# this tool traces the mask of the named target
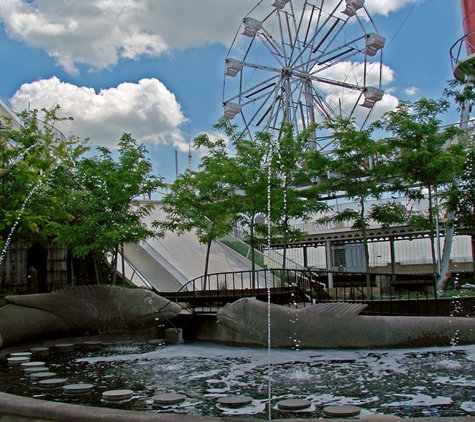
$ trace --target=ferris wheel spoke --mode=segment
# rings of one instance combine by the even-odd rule
[[[257,108],[255,112],[249,120],[249,123],[253,123],[259,127],[272,110],[274,107],[279,93],[278,84],[276,83],[273,90],[269,91],[266,95],[262,95],[262,97],[256,99],[252,102],[256,102],[262,98],[263,100]],[[265,109],[263,114],[261,115],[262,110]]]
[[[240,119],[244,124],[246,132],[252,137],[253,131],[280,130],[283,121],[291,122],[298,131],[306,129],[312,124],[334,119],[338,116],[356,117],[364,124],[375,103],[382,99],[381,80],[381,55],[375,55],[384,45],[385,39],[379,35],[364,6],[364,0],[275,0],[272,4],[260,1],[251,13],[255,16],[266,16],[260,21],[248,15],[243,20],[245,26],[242,39],[236,41],[236,47],[231,46],[228,55],[229,61],[223,86],[223,103],[227,117]],[[333,148],[327,134],[313,136],[312,143],[319,149]],[[368,79],[376,81],[375,86],[367,86]],[[240,76],[233,82],[232,77]],[[371,71],[371,78],[366,77]]]
[[[245,90],[242,90],[239,96],[241,100],[244,98],[251,99],[258,94],[262,94],[262,92],[274,87],[278,82],[280,78],[280,74],[277,74],[266,80],[260,82],[252,86]]]
[[[312,74],[311,79],[312,81],[326,84],[343,88],[346,88],[351,90],[362,91],[366,88],[357,84],[352,84],[344,81],[334,80],[327,78],[320,77],[313,75]]]
[[[366,37],[362,36],[357,39],[353,40],[338,47],[330,50],[321,54],[316,60],[317,64],[320,65],[324,63],[328,63],[332,64],[337,59],[340,61],[360,53],[364,53],[364,50],[355,46],[356,43]]]
[[[337,27],[338,25],[342,26],[346,21],[339,18],[334,15],[341,1],[325,19],[322,14],[324,13],[322,8],[319,9],[319,15],[317,21],[319,25],[315,26],[315,22],[309,20],[307,26],[307,31],[311,38],[305,43],[306,51],[308,54],[308,59],[320,49],[325,43],[328,38]],[[315,29],[312,31],[312,26]]]

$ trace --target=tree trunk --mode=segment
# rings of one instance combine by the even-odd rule
[[[475,236],[473,235],[471,235],[471,239],[472,257],[472,266],[474,274],[474,278],[475,276]]]
[[[94,257],[93,260],[94,264],[95,276],[96,280],[96,284],[102,284],[102,280],[100,268],[100,260],[96,257]]]
[[[285,270],[286,268],[287,251],[288,239],[288,221],[287,216],[285,216],[284,223],[284,227],[283,246],[283,255],[282,259],[283,259],[282,265],[282,269]]]
[[[366,278],[367,296],[370,296],[371,287],[370,268],[369,255],[369,251],[365,220],[365,212],[364,199],[362,198],[360,202],[361,210],[360,216],[364,250],[365,268]]]
[[[124,246],[122,242],[121,249],[121,255],[122,273],[122,285],[125,286],[125,279],[126,281],[125,274],[125,265],[124,250]]]
[[[111,276],[112,284],[116,286],[117,271],[118,253],[119,245],[116,245],[114,252],[113,259],[111,263],[111,267],[110,272],[111,270]]]
[[[437,260],[435,244],[434,227],[433,217],[434,217],[433,213],[432,200],[432,190],[430,185],[428,189],[429,209],[429,231],[431,250],[432,258],[433,276],[436,277],[438,273]]]
[[[251,255],[251,285],[254,290],[256,288],[255,275],[255,247],[254,226],[254,217],[252,217],[252,220],[250,226],[250,239]]]
[[[209,263],[210,251],[212,243],[212,241],[209,241],[207,245],[206,257],[205,262],[205,266],[203,280],[203,290],[206,290],[208,274]]]
[[[438,280],[437,287],[438,290],[443,290],[442,286],[443,282],[446,277],[446,273],[449,272],[449,267],[451,255],[453,239],[454,232],[455,218],[454,212],[448,212],[448,217],[445,229],[445,234],[444,245],[441,263],[440,268],[441,268]]]

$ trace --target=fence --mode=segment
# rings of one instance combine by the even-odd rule
[[[442,299],[437,298],[436,280],[432,275],[410,274],[375,274],[286,269],[269,269],[264,270],[232,272],[215,274],[199,277],[186,284],[180,291],[160,294],[179,302],[187,302],[193,308],[203,311],[214,312],[226,304],[244,297],[253,297],[267,301],[270,294],[270,302],[289,307],[303,307],[325,302],[353,302],[364,303],[368,305],[364,312],[366,314],[421,315],[439,315],[439,305]],[[331,272],[334,287],[328,288],[328,276]],[[444,304],[444,314],[449,314],[450,306]]]

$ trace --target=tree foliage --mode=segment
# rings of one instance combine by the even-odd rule
[[[460,132],[458,128],[454,126],[441,127],[440,116],[448,110],[449,102],[443,99],[435,100],[423,98],[415,103],[401,102],[395,110],[385,113],[381,121],[375,123],[374,127],[384,130],[391,135],[383,139],[386,162],[385,169],[385,178],[392,181],[389,190],[400,194],[419,202],[427,196],[428,204],[426,216],[416,215],[409,220],[409,224],[420,227],[425,222],[425,229],[429,230],[434,275],[438,273],[436,250],[434,241],[436,218],[439,212],[438,201],[439,195],[443,189],[447,188],[459,174],[464,159],[463,144],[451,144],[457,137]]]
[[[168,194],[163,198],[163,209],[166,214],[166,220],[154,222],[154,227],[158,228],[160,235],[164,236],[168,230],[179,234],[194,230],[200,242],[207,245],[204,273],[205,281],[208,273],[209,255],[212,242],[221,236],[228,233],[232,227],[234,219],[232,202],[234,193],[229,181],[231,168],[225,140],[219,139],[213,142],[205,133],[194,140],[194,146],[198,148],[207,148],[208,154],[202,158],[198,171],[192,171],[188,169],[171,184]]]
[[[12,241],[24,237],[39,241],[58,235],[62,226],[72,219],[72,215],[62,206],[67,202],[68,193],[64,186],[55,182],[62,173],[73,167],[75,162],[87,149],[86,143],[72,135],[66,138],[55,128],[55,124],[63,119],[57,117],[59,106],[51,110],[42,110],[45,119],[40,122],[38,110],[26,111],[20,114],[21,126],[18,131],[13,128],[11,120],[5,119],[6,124],[0,132],[0,218],[1,248],[8,238]]]
[[[116,258],[119,246],[129,243],[135,243],[155,235],[154,231],[144,223],[144,217],[150,214],[153,209],[153,203],[140,203],[138,199],[150,194],[163,184],[160,178],[152,174],[152,166],[147,156],[148,152],[143,144],[139,144],[129,134],[124,133],[118,144],[118,160],[113,159],[112,151],[104,147],[98,147],[99,155],[84,158],[78,161],[69,174],[70,194],[66,209],[74,217],[70,223],[62,229],[56,240],[69,246],[76,257],[84,258],[91,254],[96,260],[103,259],[107,253]]]
[[[283,122],[278,138],[270,146],[270,172],[273,181],[270,192],[270,215],[272,226],[272,241],[283,245],[283,266],[286,266],[286,253],[289,242],[303,239],[304,233],[291,223],[295,220],[308,220],[316,214],[327,209],[326,203],[321,200],[320,195],[323,189],[315,182],[325,174],[327,161],[320,152],[310,147],[315,127],[311,127],[296,135],[294,126],[289,123]]]

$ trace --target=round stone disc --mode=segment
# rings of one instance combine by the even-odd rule
[[[102,393],[102,397],[104,400],[111,401],[121,401],[131,399],[134,393],[132,390],[123,389],[121,390],[112,390],[106,391]]]
[[[164,394],[156,395],[152,397],[154,404],[163,405],[167,405],[174,404],[182,402],[186,400],[186,396],[182,394],[174,393],[166,393]]]
[[[44,366],[45,364],[45,362],[39,361],[31,361],[27,362],[21,363],[21,367],[24,368],[35,367]]]
[[[11,357],[31,357],[32,353],[33,352],[15,352],[8,355]]]
[[[293,411],[305,409],[310,407],[311,406],[311,402],[307,400],[303,399],[285,399],[287,400],[282,400],[278,402],[278,408],[282,410],[288,410]]]
[[[54,346],[54,350],[60,352],[70,352],[74,351],[75,345],[73,344],[67,343],[63,343],[65,344],[57,344]]]
[[[94,386],[91,384],[70,384],[68,385],[64,385],[63,388],[63,392],[66,394],[72,394],[70,395],[78,394],[82,394],[87,393],[93,390]]]
[[[30,357],[26,356],[13,356],[15,357],[11,357],[7,358],[7,362],[10,364],[14,365],[18,365],[22,363],[28,362],[30,359]]]
[[[148,344],[153,345],[163,345],[167,342],[164,341],[166,340],[161,338],[155,338],[157,339],[152,339],[148,341]]]
[[[218,399],[218,403],[226,407],[236,408],[245,406],[251,404],[253,400],[252,397],[241,395],[231,395],[229,396],[223,397]]]
[[[46,379],[38,381],[39,386],[46,388],[58,388],[62,386],[66,383],[67,379],[63,378],[49,378],[51,379]]]
[[[361,411],[360,407],[348,405],[340,405],[338,406],[328,406],[323,408],[323,411],[326,415],[334,417],[347,417],[354,416],[358,415]]]
[[[54,372],[35,372],[30,375],[31,380],[35,380],[38,381],[42,379],[52,378],[56,376],[56,373]]]
[[[50,351],[49,347],[36,347],[38,348],[34,348],[30,349],[30,351],[33,355],[38,356],[48,356],[50,352]]]
[[[49,368],[48,367],[38,366],[36,367],[32,367],[24,368],[24,373],[28,375],[29,374],[37,373],[42,372],[48,372],[49,370]]]

